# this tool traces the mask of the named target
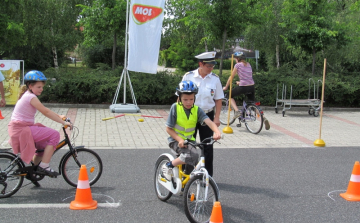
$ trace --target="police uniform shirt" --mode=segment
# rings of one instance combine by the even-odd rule
[[[188,80],[194,82],[197,86],[199,90],[196,96],[195,104],[203,110],[206,111],[215,107],[215,101],[213,100],[218,100],[224,98],[224,94],[220,80],[220,79],[216,74],[212,73],[211,73],[204,77],[206,78],[202,78],[198,71],[198,69],[196,69],[185,74],[182,80],[184,81]]]
[[[4,79],[5,81],[5,78],[1,72],[0,73],[0,81],[1,83]]]

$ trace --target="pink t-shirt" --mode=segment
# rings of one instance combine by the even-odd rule
[[[27,90],[18,101],[15,106],[14,110],[11,117],[11,120],[22,121],[27,122],[34,123],[35,117],[35,116],[37,109],[30,104],[31,99],[37,96]]]
[[[241,86],[254,85],[254,81],[252,75],[252,68],[250,64],[251,63],[247,63],[246,67],[245,65],[244,67],[244,63],[240,62],[235,65],[234,68],[237,69],[238,77],[239,75],[240,82],[239,86]]]

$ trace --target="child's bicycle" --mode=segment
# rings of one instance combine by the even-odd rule
[[[216,183],[205,168],[204,145],[211,145],[217,141],[210,137],[205,139],[200,143],[193,142],[185,140],[185,144],[190,144],[201,149],[201,154],[199,162],[190,174],[185,174],[185,165],[180,165],[173,168],[173,175],[171,181],[167,181],[162,175],[162,166],[168,162],[174,160],[174,157],[168,153],[164,153],[160,155],[156,162],[155,169],[154,185],[157,196],[161,201],[166,201],[174,194],[179,195],[183,194],[184,200],[184,206],[186,215],[189,221],[193,223],[205,222],[209,222],[214,202],[218,200],[220,196],[218,187]]]
[[[243,104],[241,109],[240,110],[242,113],[240,117],[238,118],[239,122],[239,124],[237,124],[237,127],[241,127],[241,123],[245,123],[245,125],[248,131],[254,134],[255,134],[259,133],[262,129],[263,125],[263,112],[259,106],[261,102],[257,102],[247,101],[243,100]],[[229,100],[226,94],[225,93],[225,98],[222,99],[222,106],[220,114],[220,123],[224,125],[227,125],[228,118]],[[230,117],[229,124],[230,125],[235,122],[235,119],[233,118],[235,114],[235,109],[234,111],[231,107],[230,113]]]
[[[98,154],[91,150],[83,147],[85,146],[75,146],[74,142],[79,132],[78,128],[74,126],[71,136],[72,136],[71,141],[66,131],[67,126],[63,127],[64,139],[57,146],[54,154],[67,144],[69,150],[62,158],[59,164],[59,172],[63,177],[67,183],[74,187],[77,187],[78,180],[78,176],[81,165],[86,165],[88,172],[89,184],[92,185],[98,181],[102,173],[103,167],[101,159]],[[37,182],[43,179],[47,175],[37,172],[37,166],[32,164],[26,167],[19,154],[16,155],[10,152],[11,148],[9,149],[4,149],[0,151],[0,198],[4,198],[9,197],[16,193],[21,187],[23,183],[24,177],[32,182],[36,187],[41,185]],[[42,152],[45,150],[38,150],[36,152]],[[66,119],[67,122],[70,122],[70,119]]]

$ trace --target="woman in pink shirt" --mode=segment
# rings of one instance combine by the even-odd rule
[[[234,98],[235,97],[243,94],[247,94],[248,99],[251,101],[255,101],[255,91],[254,82],[252,74],[252,68],[250,64],[251,63],[246,62],[246,57],[244,53],[242,52],[235,52],[234,55],[235,60],[236,58],[236,63],[232,72],[227,82],[225,87],[222,88],[225,92],[228,88],[230,84],[231,78],[232,80],[237,73],[238,76],[240,81],[235,81],[238,86],[231,90],[231,98],[230,102],[232,107],[235,111],[234,119],[238,118],[241,114],[241,112],[239,111],[235,101]],[[269,130],[270,129],[270,125],[268,120],[264,117],[265,130]]]
[[[60,135],[58,131],[47,127],[39,123],[34,123],[35,119],[35,115],[37,111],[54,121],[72,127],[70,123],[63,120],[65,116],[59,115],[44,106],[40,101],[37,96],[41,95],[44,86],[47,79],[42,72],[34,70],[27,73],[24,78],[25,85],[21,86],[21,92],[18,101],[15,106],[12,114],[10,123],[8,125],[8,132],[10,136],[9,142],[11,145],[15,154],[20,153],[22,160],[26,163],[30,163],[31,161],[38,166],[36,170],[50,176],[56,176],[60,174],[51,169],[49,164],[52,156],[60,139]],[[36,154],[36,149],[43,149],[44,152]]]

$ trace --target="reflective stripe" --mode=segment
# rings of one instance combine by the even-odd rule
[[[173,127],[181,131],[185,131],[185,128],[177,124],[175,124],[175,127]]]
[[[352,174],[350,180],[350,181],[355,182],[356,182],[360,183],[360,175],[356,175]]]
[[[89,181],[87,180],[78,180],[77,188],[80,189],[86,189],[90,188]]]
[[[181,125],[175,124],[175,127],[174,128],[178,129],[178,130],[187,132],[191,132],[195,130],[195,126],[194,128],[190,128],[186,129],[185,128],[180,126]]]
[[[190,135],[186,136],[181,133],[177,131],[175,130],[177,129],[174,129],[175,131],[178,135],[188,139],[191,139],[193,135]]]

